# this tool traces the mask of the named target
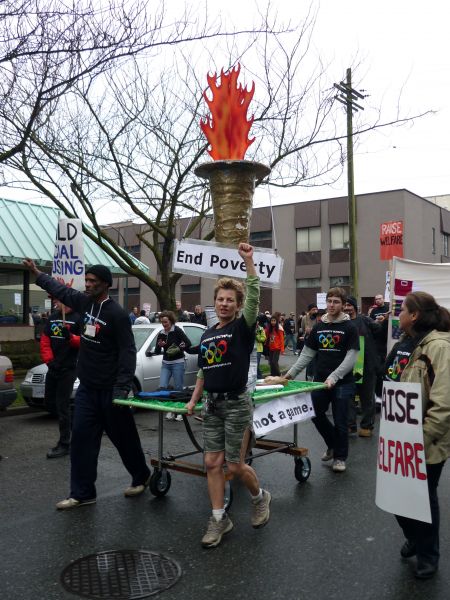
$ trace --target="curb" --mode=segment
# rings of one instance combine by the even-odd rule
[[[35,408],[27,406],[22,407],[10,408],[10,407],[4,410],[0,411],[0,418],[16,416],[32,413],[46,412],[39,408]]]

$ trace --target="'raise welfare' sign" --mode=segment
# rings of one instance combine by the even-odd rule
[[[226,276],[238,278],[247,278],[245,263],[239,254],[237,248],[230,248],[214,242],[186,239],[181,241],[175,241],[172,268],[174,272],[194,275],[207,278],[213,278]],[[269,249],[255,249],[253,258],[257,275],[259,276],[261,285],[268,287],[279,287],[281,280],[283,260],[279,255]]]
[[[62,218],[58,222],[52,269],[52,276],[61,283],[69,287],[79,290],[85,290],[85,276],[84,257],[83,242],[82,223],[80,219],[66,219]]]
[[[255,435],[260,436],[264,435],[276,429],[313,418],[315,414],[310,393],[305,393],[280,397],[263,404],[257,405],[254,411],[253,418],[253,424]]]
[[[422,424],[422,409],[421,386],[417,383],[389,382],[383,384],[378,450],[376,492],[376,503],[379,508],[391,513],[429,523],[431,519],[424,448]]]
[[[380,228],[380,260],[391,260],[394,256],[403,257],[403,221],[392,221],[390,222],[381,223]]]

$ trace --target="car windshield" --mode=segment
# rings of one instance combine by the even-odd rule
[[[136,346],[136,350],[139,351],[144,344],[148,339],[152,332],[154,332],[157,327],[153,326],[138,326],[132,326],[133,333],[135,340]]]

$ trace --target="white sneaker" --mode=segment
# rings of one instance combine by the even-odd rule
[[[181,414],[178,414],[175,418],[176,421],[183,421],[183,418]]]
[[[165,419],[169,421],[171,421],[175,419],[175,416],[173,412],[168,412],[166,415]]]
[[[337,459],[333,461],[333,464],[332,468],[334,472],[344,472],[346,469],[346,465],[344,460],[341,460]]]

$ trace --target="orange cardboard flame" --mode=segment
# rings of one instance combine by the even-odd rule
[[[249,91],[237,82],[240,71],[240,65],[238,65],[225,74],[222,68],[220,76],[220,85],[217,85],[219,75],[207,75],[208,84],[212,93],[211,101],[204,91],[203,96],[212,114],[200,120],[200,125],[210,145],[209,153],[213,160],[242,160],[249,146],[254,142],[255,138],[249,139],[248,135],[255,116],[247,120],[247,113],[249,104],[253,97],[255,89],[254,81]]]

